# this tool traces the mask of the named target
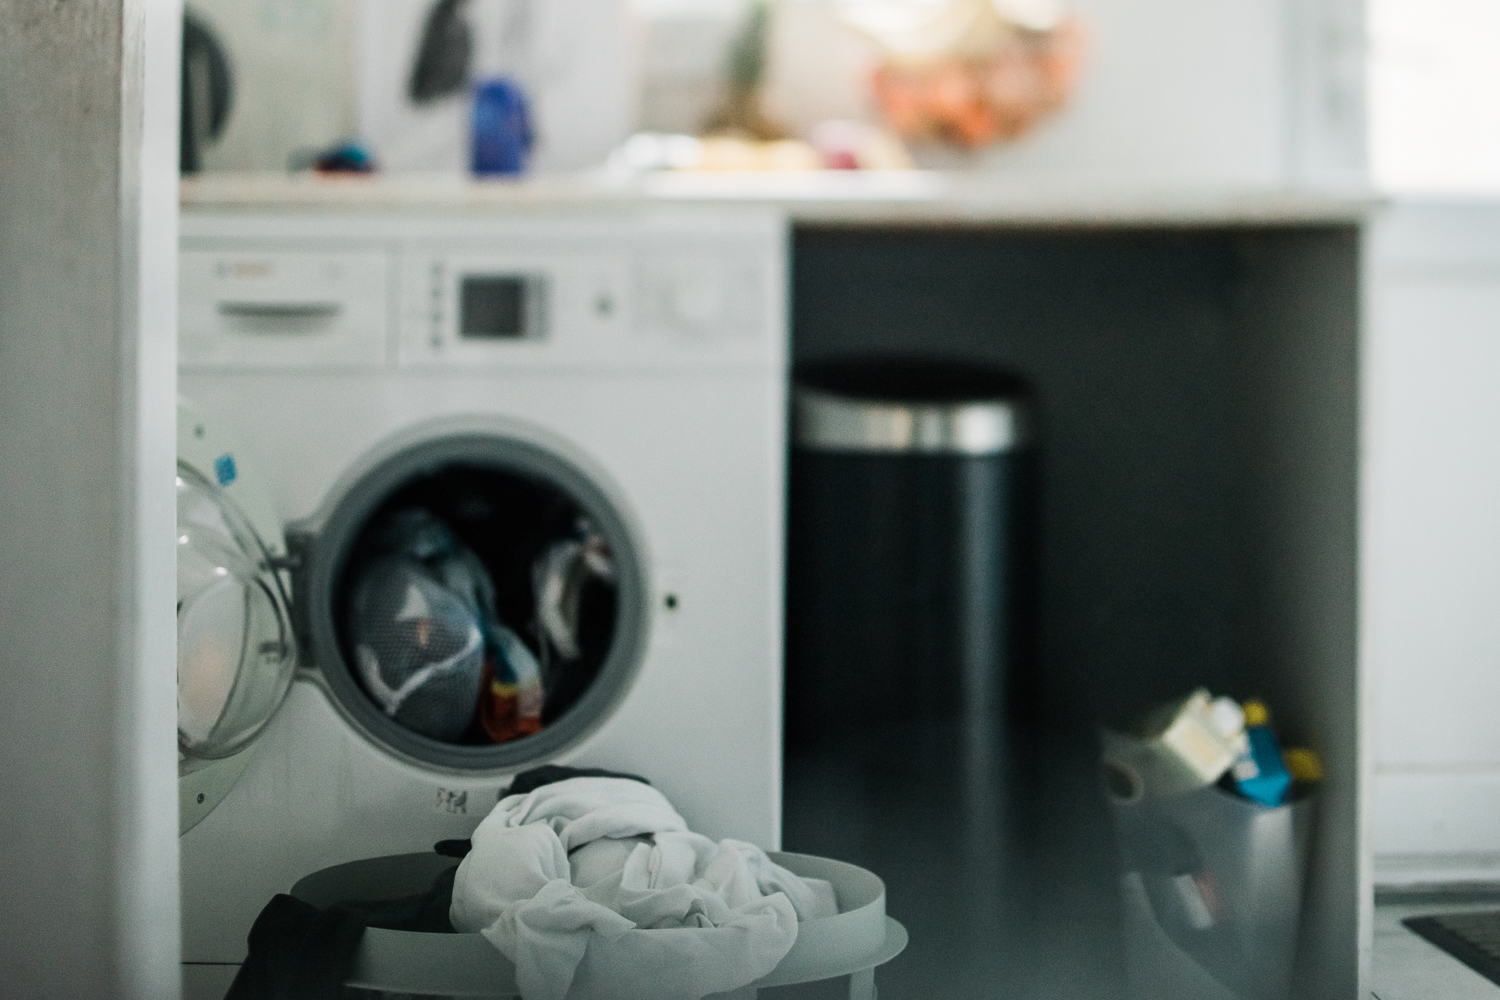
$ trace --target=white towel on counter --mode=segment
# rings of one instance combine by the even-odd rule
[[[514,963],[524,1000],[694,1000],[747,985],[772,971],[795,943],[798,922],[837,913],[832,886],[824,880],[802,878],[775,864],[755,845],[727,839],[717,843],[692,831],[660,792],[641,782],[612,778],[572,778],[502,799],[472,835],[472,848],[455,875],[450,921],[458,932],[480,932]]]

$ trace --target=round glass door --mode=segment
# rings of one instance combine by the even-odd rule
[[[222,759],[241,751],[269,721],[290,687],[297,658],[285,589],[266,547],[242,512],[224,492],[189,465],[178,462],[177,495],[178,741],[184,756],[200,760]]]
[[[418,766],[473,774],[516,769],[553,759],[595,732],[628,695],[642,661],[651,623],[645,547],[621,489],[556,443],[537,444],[503,423],[492,428],[432,434],[385,455],[345,489],[308,546],[298,599],[305,616],[310,655],[337,707],[371,742]]]

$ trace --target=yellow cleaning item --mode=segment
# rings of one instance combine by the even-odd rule
[[[1289,748],[1283,752],[1283,759],[1286,767],[1295,782],[1304,784],[1322,782],[1324,775],[1323,765],[1320,757],[1315,751],[1305,748]]]

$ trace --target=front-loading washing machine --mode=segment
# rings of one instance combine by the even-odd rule
[[[468,836],[519,770],[551,762],[641,774],[662,790],[698,832],[779,848],[782,572],[786,353],[786,222],[773,211],[625,205],[587,209],[191,210],[182,216],[180,367],[179,488],[179,705],[183,951],[187,994],[221,995],[260,908],[302,876],[326,866]],[[362,667],[349,611],[380,527],[411,508],[439,518],[488,571],[497,612],[550,677],[538,724],[501,735],[473,720],[436,736],[400,715]],[[560,540],[585,536],[608,565],[559,605],[539,568]],[[563,657],[553,647],[558,609],[568,612],[576,647]]]

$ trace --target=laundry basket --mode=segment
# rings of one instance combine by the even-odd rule
[[[898,955],[908,943],[905,927],[885,913],[885,886],[879,877],[864,869],[840,861],[807,855],[772,852],[769,857],[798,876],[828,880],[833,885],[839,908],[838,915],[800,923],[795,944],[773,972],[742,990],[716,996],[741,1000],[755,997],[759,989],[849,976],[849,1000],[875,1000],[874,969]],[[422,996],[506,998],[519,997],[514,965],[480,934],[438,934],[367,928],[344,983],[357,989]],[[293,886],[291,895],[321,909],[339,902],[382,900],[426,891],[439,873],[458,864],[456,859],[428,853],[380,857],[331,867],[307,876]]]

